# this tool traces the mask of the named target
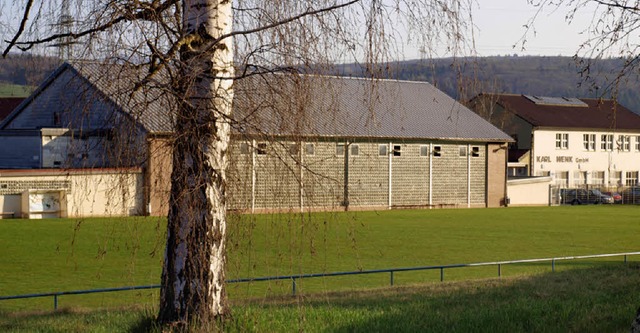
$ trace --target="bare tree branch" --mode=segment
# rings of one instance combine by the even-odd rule
[[[22,19],[18,30],[14,36],[10,42],[9,40],[9,44],[8,46],[3,53],[3,58],[6,57],[12,47],[20,37],[22,34],[26,25],[26,23],[28,20],[29,15],[31,11],[31,8],[33,4],[33,0],[29,0],[26,5],[24,10],[24,14]]]

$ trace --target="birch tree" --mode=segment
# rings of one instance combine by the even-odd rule
[[[206,324],[229,316],[225,285],[226,217],[226,181],[227,153],[233,116],[234,82],[248,76],[277,71],[318,73],[322,67],[339,62],[359,62],[368,69],[367,74],[373,77],[386,61],[403,58],[403,53],[410,48],[419,50],[422,56],[453,55],[467,45],[462,42],[471,29],[471,0],[279,0],[275,1],[179,0],[40,1],[30,0],[3,0],[0,21],[9,33],[3,36],[3,57],[13,51],[44,52],[42,46],[64,42],[77,58],[133,64],[148,69],[146,76],[134,85],[139,87],[161,76],[170,80],[167,92],[177,100],[173,146],[173,164],[170,206],[158,321],[167,327],[183,328],[194,322]],[[62,23],[61,15],[74,17],[74,25]],[[52,22],[59,22],[57,29],[50,29]]]

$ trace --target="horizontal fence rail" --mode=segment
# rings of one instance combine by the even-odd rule
[[[252,278],[244,278],[228,280],[227,283],[239,283],[269,281],[282,280],[292,280],[292,295],[296,295],[296,280],[310,278],[373,274],[390,273],[390,285],[394,286],[394,273],[401,272],[431,270],[440,270],[440,281],[444,281],[444,269],[487,266],[497,266],[497,276],[501,277],[502,273],[501,270],[503,265],[527,263],[551,262],[551,266],[552,272],[555,272],[555,266],[557,261],[586,259],[612,257],[624,257],[623,262],[627,264],[628,256],[636,255],[640,255],[640,252],[628,252],[624,253],[573,256],[569,256],[548,258],[528,259],[461,264],[438,265],[370,270],[351,271],[343,272],[318,273],[262,277]],[[7,300],[47,297],[53,297],[54,301],[54,309],[58,309],[58,297],[64,295],[75,295],[99,293],[152,289],[157,289],[161,287],[157,283],[156,285],[134,286],[84,290],[53,292],[28,294],[8,296],[0,296],[0,301]]]

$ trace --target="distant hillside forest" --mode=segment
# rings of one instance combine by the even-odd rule
[[[619,102],[633,111],[640,113],[640,76],[637,69],[633,72],[628,73],[616,83],[616,79],[625,63],[623,60],[615,59],[594,60],[578,62],[571,57],[521,56],[493,56],[495,57],[419,60],[406,61],[387,64],[375,74],[387,78],[430,82],[454,98],[464,102],[481,92],[506,93],[562,97],[595,98],[616,98]],[[361,65],[348,64],[339,66],[339,75],[366,76],[367,70]]]
[[[379,77],[430,82],[451,96],[463,102],[467,101],[480,92],[507,93],[547,96],[589,98],[603,97],[608,98],[615,96],[619,102],[634,111],[640,113],[640,76],[637,71],[628,74],[616,84],[616,78],[620,70],[624,65],[624,60],[608,59],[577,62],[571,57],[521,56],[493,56],[493,57],[420,60],[413,60],[386,64],[374,73]],[[0,59],[0,84],[9,84],[37,86],[60,63],[58,59],[52,58],[23,55]],[[363,66],[355,64],[338,65],[335,74],[351,76],[368,76],[371,74]]]
[[[0,84],[6,84],[26,86],[38,86],[61,62],[56,58],[27,55],[10,55],[6,58],[0,58]]]

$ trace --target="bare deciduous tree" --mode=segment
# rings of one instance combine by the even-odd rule
[[[470,19],[471,0],[311,0],[245,1],[207,0],[154,0],[66,1],[4,0],[0,20],[10,33],[2,43],[5,57],[13,50],[43,52],[41,47],[55,43],[65,46],[75,58],[128,63],[148,69],[147,74],[134,85],[139,88],[161,76],[170,78],[170,92],[177,102],[173,143],[173,167],[167,241],[162,279],[159,322],[171,326],[181,326],[192,322],[209,323],[229,314],[225,293],[226,185],[227,148],[230,138],[235,81],[244,77],[279,71],[327,73],[329,64],[352,61],[365,63],[370,76],[375,77],[386,60],[401,57],[407,44],[417,48],[425,55],[433,55],[441,44],[450,52],[458,51],[472,26]],[[75,17],[73,25],[64,19],[70,16]]]

